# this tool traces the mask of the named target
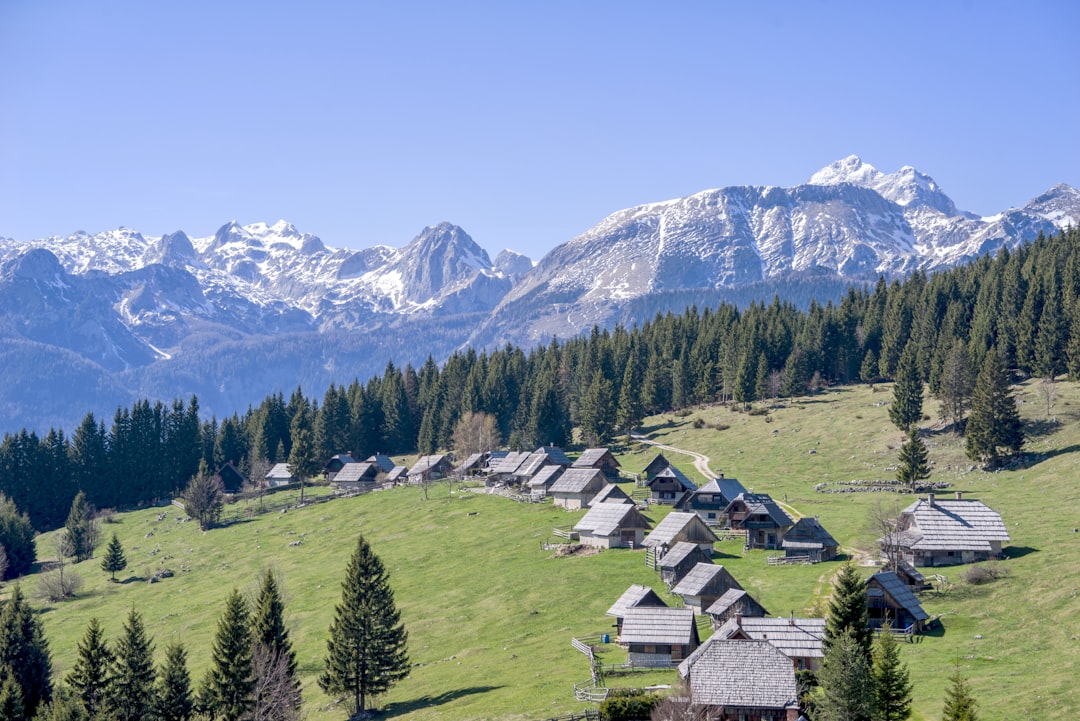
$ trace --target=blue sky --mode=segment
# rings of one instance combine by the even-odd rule
[[[510,246],[537,258],[617,209],[731,184],[794,186],[828,163],[854,152],[886,173],[910,164],[933,177],[961,208],[987,215],[1023,203],[1060,181],[1080,186],[1080,43],[1080,4],[1072,2],[580,2],[198,2],[0,0],[0,235],[20,240],[128,226],[153,236],[179,229],[203,237],[233,218],[242,223],[286,219],[335,247],[402,246],[424,227],[445,220],[459,224],[491,253]]]

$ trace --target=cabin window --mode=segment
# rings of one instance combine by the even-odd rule
[[[716,514],[711,512],[706,514],[709,520],[715,520],[716,518]]]

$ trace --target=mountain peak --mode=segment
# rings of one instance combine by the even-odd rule
[[[832,163],[812,175],[808,183],[812,185],[834,185],[845,183],[866,187],[871,187],[883,174],[870,164],[864,162],[859,156],[853,154]]]

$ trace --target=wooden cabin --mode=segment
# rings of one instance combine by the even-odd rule
[[[600,503],[606,503],[611,502],[635,505],[633,500],[619,485],[612,483],[607,483],[589,502],[590,506]]]
[[[816,518],[803,517],[784,533],[782,547],[787,557],[805,557],[811,563],[832,560],[837,557],[839,546],[838,542],[828,533]]]
[[[276,463],[265,476],[265,480],[267,487],[272,489],[286,486],[299,482],[299,479],[291,472],[287,463]]]
[[[356,463],[356,461],[349,453],[341,453],[333,456],[324,464],[322,471],[324,479],[328,480],[332,480],[337,473],[344,467],[349,464]]]
[[[893,551],[903,560],[917,567],[932,567],[976,562],[1001,557],[1003,545],[1009,542],[1010,538],[1001,516],[980,501],[964,499],[958,492],[955,499],[944,500],[935,498],[934,493],[912,504],[901,512],[896,533],[879,540],[885,552]]]
[[[642,474],[646,483],[654,477],[659,472],[671,466],[671,462],[661,452],[656,455],[643,470]]]
[[[585,515],[573,528],[579,533],[579,539],[582,544],[604,548],[641,548],[644,533],[651,525],[634,505],[615,501],[611,502],[593,504]]]
[[[649,587],[637,584],[630,586],[608,610],[605,615],[616,617],[616,638],[621,634],[623,619],[629,609],[639,607],[668,607],[666,603]]]
[[[650,503],[666,505],[677,505],[686,496],[696,490],[696,486],[679,470],[673,466],[668,466],[654,475],[646,484],[650,491]]]
[[[909,586],[896,574],[890,571],[882,571],[871,576],[865,583],[866,588],[869,626],[876,629],[888,624],[896,631],[908,631],[918,633],[922,631],[929,616],[924,610]]]
[[[607,480],[611,482],[617,482],[620,477],[620,464],[608,448],[594,448],[585,450],[571,465],[570,469],[595,469],[601,471]]]
[[[712,563],[711,556],[708,552],[702,549],[700,545],[690,542],[676,542],[658,562],[658,568],[661,580],[667,585],[669,589],[676,585],[691,569],[699,563]]]
[[[743,493],[736,497],[725,510],[731,529],[745,531],[747,548],[772,549],[780,549],[786,530],[793,525],[793,521],[776,503],[768,494]]]
[[[810,618],[751,616],[735,614],[716,630],[714,635],[720,639],[737,640],[765,640],[790,659],[794,670],[810,670],[816,673],[819,669],[824,656],[823,645],[825,630],[825,618]]]
[[[692,609],[695,614],[701,614],[725,593],[732,589],[741,589],[740,585],[722,565],[710,563],[698,563],[671,589],[672,593],[682,597],[685,606]]]
[[[382,454],[374,454],[365,459],[365,462],[373,463],[376,464],[382,473],[388,473],[395,467],[395,463],[389,456]]]
[[[247,477],[234,466],[231,462],[227,462],[221,467],[216,475],[220,478],[224,492],[230,494],[236,494],[241,492],[248,481]]]
[[[747,492],[740,482],[733,478],[726,478],[722,475],[685,496],[676,507],[681,511],[697,513],[710,527],[725,527],[729,524],[725,512],[729,504],[739,495]]]
[[[723,640],[713,636],[678,667],[680,674],[685,680],[693,703],[703,708],[704,717],[714,721],[797,721],[799,714],[798,694],[793,666],[789,658],[768,642],[760,640]]]
[[[714,630],[720,627],[730,619],[736,615],[743,617],[763,617],[769,614],[767,610],[755,599],[742,589],[729,589],[710,606],[706,609],[706,613],[710,618]]]
[[[545,498],[547,496],[551,486],[555,483],[564,471],[563,467],[555,465],[542,467],[527,483],[531,496],[535,499]]]
[[[646,547],[655,548],[661,557],[678,542],[687,542],[694,543],[711,556],[713,544],[719,541],[714,532],[695,513],[671,512],[657,524],[656,528],[645,538],[644,543]]]
[[[586,508],[591,500],[608,482],[601,470],[589,468],[570,468],[563,472],[548,490],[548,494],[552,497],[554,505],[569,510],[577,510]]]
[[[445,454],[421,456],[408,472],[408,483],[417,484],[442,479],[452,472],[452,463]]]
[[[366,492],[373,490],[377,487],[377,478],[381,472],[379,466],[371,462],[347,464],[335,476],[330,485],[343,492],[350,493]]]
[[[701,644],[693,612],[688,609],[679,609],[664,607],[645,607],[639,606],[625,610],[619,641],[628,648],[628,658],[630,665],[664,668],[676,666]]]

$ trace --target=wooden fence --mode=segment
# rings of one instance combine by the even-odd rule
[[[588,709],[582,712],[544,719],[544,721],[600,721],[601,715],[598,710]]]
[[[813,563],[809,555],[799,555],[797,556],[771,556],[767,557],[767,564],[771,566],[776,565],[788,565],[792,564],[807,565]]]

